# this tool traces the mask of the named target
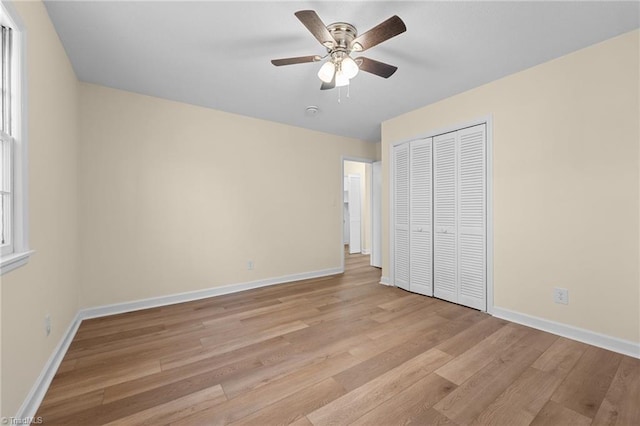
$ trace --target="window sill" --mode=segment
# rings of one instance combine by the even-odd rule
[[[24,265],[27,263],[30,257],[34,252],[33,250],[28,250],[23,252],[18,253],[14,253],[3,257],[0,261],[0,275],[3,275],[8,272]]]

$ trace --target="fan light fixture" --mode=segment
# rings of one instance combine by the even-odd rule
[[[354,78],[359,73],[359,68],[356,62],[352,58],[347,55],[342,57],[335,55],[321,67],[318,73],[319,79],[325,83],[331,83],[335,79],[335,86],[340,87],[348,85],[350,79]]]
[[[328,52],[326,56],[313,55],[272,60],[272,65],[279,66],[317,62],[328,56],[328,60],[320,67],[317,75],[322,82],[320,90],[328,90],[338,87],[348,86],[350,81],[362,70],[383,78],[388,78],[396,72],[397,67],[361,56],[354,59],[349,56],[353,52],[363,52],[406,31],[406,27],[403,21],[395,15],[362,34],[358,35],[357,29],[351,24],[344,22],[336,22],[326,26],[314,10],[301,10],[294,14]]]
[[[335,79],[335,86],[337,87],[341,87],[346,86],[350,84],[349,78],[347,77],[343,71],[339,70],[340,71],[336,72]]]
[[[341,63],[341,69],[343,74],[349,79],[353,78],[359,73],[359,68],[355,61],[349,56],[346,56]]]
[[[329,61],[324,64],[323,64],[318,73],[318,78],[319,76],[320,80],[326,83],[330,83],[332,80],[335,73],[335,68],[336,70],[335,64],[331,61]]]

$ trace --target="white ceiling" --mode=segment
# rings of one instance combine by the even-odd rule
[[[395,116],[634,29],[639,26],[640,2],[415,2],[387,1],[364,2],[286,1],[135,2],[49,1],[46,6],[79,79],[83,81],[321,131],[373,141],[380,141],[380,123]],[[326,51],[294,16],[294,11],[314,9],[326,24],[342,20],[351,23],[362,33],[396,13],[406,22],[407,32],[365,52],[363,56],[399,66],[397,73],[387,80],[362,72],[351,82],[350,98],[338,103],[338,90],[320,91],[316,74],[321,64],[313,63],[274,68],[271,59],[295,56],[324,55]],[[321,111],[314,117],[306,116],[305,109],[308,105],[317,105]]]

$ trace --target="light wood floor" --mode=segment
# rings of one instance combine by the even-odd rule
[[[294,423],[298,425],[355,424],[363,425],[426,424],[571,425],[603,424],[640,425],[640,361],[635,359],[491,317],[471,309],[379,285],[380,271],[368,266],[368,256],[348,256],[344,275],[276,286],[167,307],[85,321],[80,328],[37,414],[48,424],[96,425],[107,424],[190,425],[241,424],[265,425]]]

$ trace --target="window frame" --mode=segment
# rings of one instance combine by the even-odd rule
[[[0,0],[0,24],[11,29],[11,80],[10,84],[11,90],[11,171],[11,203],[10,226],[11,242],[10,247],[0,252],[0,276],[27,263],[34,250],[29,249],[28,238],[28,206],[27,155],[28,151],[27,136],[27,74],[25,47],[26,43],[26,32],[25,27],[11,2]]]

